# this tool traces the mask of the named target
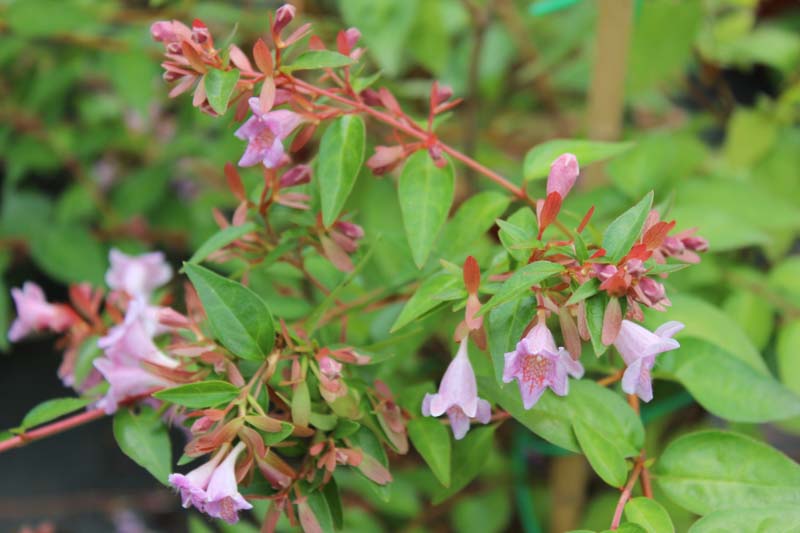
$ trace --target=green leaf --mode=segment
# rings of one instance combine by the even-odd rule
[[[460,491],[479,475],[491,452],[494,438],[495,426],[491,425],[471,429],[465,438],[456,442],[453,448],[453,458],[452,463],[458,467],[452,471],[451,482],[449,488],[437,487],[434,492],[432,503],[437,505]]]
[[[747,336],[730,317],[711,304],[697,297],[681,293],[670,293],[672,304],[665,312],[646,311],[646,324],[649,328],[654,329],[665,322],[675,320],[686,324],[685,328],[677,337],[695,337],[717,345],[744,362],[763,376],[769,374],[765,363],[759,352]]]
[[[800,347],[800,320],[796,319],[783,325],[779,331],[775,350],[777,358],[778,372],[782,382],[790,389],[794,392],[800,394],[800,355],[797,348]]]
[[[773,318],[774,310],[771,304],[762,296],[750,290],[742,289],[734,289],[725,301],[723,307],[726,314],[735,320],[741,329],[750,339],[756,348],[760,350],[766,347],[771,337],[774,323]]]
[[[449,487],[451,482],[451,440],[446,427],[438,420],[426,417],[419,417],[409,421],[407,427],[409,437],[415,448],[420,454],[443,486]]]
[[[446,272],[440,272],[435,274],[423,282],[414,294],[408,301],[393,325],[390,332],[394,332],[417,319],[428,313],[434,309],[444,304],[445,300],[435,298],[439,294],[444,293],[458,287],[462,283],[461,279]]]
[[[536,309],[536,299],[532,296],[527,296],[498,306],[489,313],[487,329],[488,337],[488,343],[498,386],[503,386],[502,379],[506,353],[514,350],[525,329],[535,315]]]
[[[122,408],[114,415],[113,424],[113,430],[115,438],[121,450],[129,457],[152,474],[157,479],[162,483],[167,484],[167,479],[171,471],[171,445],[166,427],[160,418],[158,412],[148,407],[140,407],[138,414],[129,409]]]
[[[786,533],[798,531],[800,524],[800,509],[795,505],[766,505],[762,507],[729,508],[713,512],[705,516],[693,524],[688,533],[725,533],[735,531],[757,532],[761,533],[782,532]]]
[[[295,386],[292,397],[291,406],[292,419],[294,423],[300,426],[307,427],[310,422],[311,413],[310,396],[308,385],[306,381],[302,381]]]
[[[319,183],[323,222],[326,227],[334,223],[344,206],[346,201],[352,190],[364,160],[365,140],[365,126],[362,118],[357,115],[345,115],[333,121],[328,127],[321,139],[316,165],[316,178]]]
[[[69,397],[48,400],[39,404],[30,410],[25,416],[19,428],[25,430],[49,422],[67,414],[81,409],[90,403],[92,399]]]
[[[277,432],[273,433],[269,433],[263,434],[263,438],[265,445],[270,446],[277,444],[285,440],[290,436],[294,429],[294,427],[291,423],[281,422],[281,429]]]
[[[591,278],[576,289],[567,301],[566,305],[576,304],[583,300],[584,300],[593,296],[599,292],[600,280],[596,278]]]
[[[204,76],[203,81],[208,101],[213,110],[221,116],[227,111],[229,102],[240,76],[239,72],[236,68],[226,71],[211,68]]]
[[[526,181],[547,177],[552,163],[557,157],[567,152],[574,154],[577,158],[582,169],[592,163],[613,157],[624,152],[633,146],[633,142],[605,142],[584,140],[556,139],[539,144],[527,152],[523,165],[523,174]]]
[[[415,262],[420,269],[425,264],[438,234],[447,218],[453,199],[455,184],[455,178],[452,165],[448,162],[444,168],[438,168],[425,150],[414,153],[405,163],[398,185],[398,193],[403,221],[409,245]]]
[[[692,512],[703,515],[719,509],[755,507],[787,503],[797,505],[800,501],[800,466],[778,451],[768,445],[741,434],[713,430],[698,432],[683,436],[669,444],[656,465],[655,470],[657,483],[674,502]]]
[[[273,320],[269,309],[264,301],[250,289],[236,282],[223,277],[203,267],[193,264],[185,264],[184,268],[198,294],[209,319],[214,334],[226,348],[239,357],[252,360],[263,360],[270,352],[274,344],[275,332]]]
[[[625,457],[637,456],[644,442],[644,429],[640,419],[621,396],[589,380],[570,380],[568,396],[560,397],[547,390],[530,410],[524,410],[516,381],[499,388],[493,380],[486,377],[478,377],[479,389],[491,402],[498,404],[522,424],[541,437],[554,444],[571,451],[580,452],[580,447],[572,427],[574,421],[580,420],[589,426],[607,440],[614,443]]]
[[[497,219],[497,223],[500,228],[498,235],[501,242],[508,253],[518,261],[523,262],[527,262],[531,249],[538,244],[536,232],[537,226],[536,218],[531,209],[527,207],[523,207],[518,210],[505,221]]]
[[[30,251],[33,258],[37,265],[49,275],[58,280],[67,283],[89,282],[96,285],[102,285],[106,268],[107,261],[102,248],[94,239],[86,228],[78,226],[62,226],[54,225],[41,232],[29,241]]]
[[[653,198],[652,190],[636,205],[623,213],[610,224],[604,233],[602,245],[606,252],[605,258],[612,262],[616,262],[626,255],[639,237],[652,206]]]
[[[492,191],[485,191],[472,196],[460,206],[453,217],[446,223],[439,240],[437,248],[440,256],[454,262],[459,263],[469,255],[476,241],[485,235],[507,208],[511,200],[508,195]]]
[[[674,533],[675,529],[673,523],[664,507],[653,499],[645,497],[638,497],[632,499],[626,503],[624,511],[626,519],[643,527],[649,533]]]
[[[333,523],[334,529],[341,530],[343,526],[343,512],[341,499],[338,487],[334,478],[331,478],[322,488],[322,492],[324,496],[331,514]]]
[[[563,266],[547,261],[537,261],[526,265],[518,270],[509,278],[505,281],[498,291],[481,309],[477,316],[482,316],[492,309],[504,303],[508,302],[529,292],[532,286],[540,283],[550,277],[558,274],[563,271]]]
[[[617,448],[614,442],[610,441],[584,421],[578,419],[573,422],[575,434],[582,450],[593,469],[601,479],[613,487],[620,487],[625,484],[627,476],[627,464],[624,456]]]
[[[237,397],[240,392],[239,388],[228,382],[217,380],[210,380],[194,383],[190,383],[159,391],[153,394],[154,397],[165,401],[184,406],[197,409],[217,406],[231,401]]]
[[[308,50],[300,55],[294,61],[287,65],[282,66],[281,70],[285,72],[291,72],[299,70],[307,70],[327,68],[336,68],[351,65],[355,62],[353,59],[337,52],[326,50]]]
[[[588,298],[585,302],[587,327],[589,331],[592,346],[596,356],[599,357],[605,353],[608,348],[602,341],[602,332],[605,309],[608,302],[608,298],[605,293],[600,293]]]
[[[238,226],[229,226],[218,231],[208,238],[197,250],[188,261],[188,263],[200,263],[212,253],[235,241],[248,233],[256,230],[257,226],[252,222],[248,222]]]
[[[718,346],[699,339],[690,338],[681,340],[681,349],[661,355],[660,368],[671,374],[682,383],[701,405],[713,414],[731,421],[757,423],[786,419],[800,414],[800,398],[770,376],[754,372],[752,368]]]

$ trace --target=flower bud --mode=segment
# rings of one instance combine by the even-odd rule
[[[289,187],[309,183],[311,178],[311,167],[308,165],[301,164],[293,167],[283,174],[280,179],[280,187]]]
[[[276,11],[272,29],[273,34],[277,35],[292,21],[296,14],[296,8],[290,4],[285,4]]]
[[[573,186],[579,174],[579,165],[576,156],[570,153],[565,153],[560,156],[551,164],[551,168],[547,182],[547,195],[551,194],[552,192],[556,192],[560,195],[562,199],[565,198]]]

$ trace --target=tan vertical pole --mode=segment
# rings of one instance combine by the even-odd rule
[[[592,78],[588,97],[587,132],[589,139],[609,141],[617,140],[621,132],[624,107],[624,94],[628,52],[631,38],[634,7],[634,0],[597,0],[598,12]],[[581,181],[583,187],[588,189],[603,184],[606,180],[602,167],[594,164]]]

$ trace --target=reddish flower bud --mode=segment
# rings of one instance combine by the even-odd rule
[[[551,168],[547,182],[547,194],[549,195],[554,192],[557,192],[563,200],[571,190],[579,174],[579,165],[576,156],[570,153],[565,153],[560,156],[551,164]]]
[[[280,187],[289,187],[309,183],[311,178],[311,168],[309,165],[301,164],[293,167],[283,174],[280,179]]]
[[[356,224],[348,222],[340,221],[335,222],[335,228],[348,237],[355,240],[358,240],[364,237],[365,233],[362,227]]]
[[[272,29],[273,34],[277,35],[292,21],[296,14],[296,8],[290,4],[285,4],[276,11]]]
[[[433,108],[448,100],[453,96],[453,91],[451,87],[447,85],[441,85],[437,82],[434,82],[431,91],[431,104]]]
[[[360,92],[360,96],[364,103],[370,106],[377,106],[382,105],[382,103],[378,92],[371,88],[367,88]]]
[[[400,144],[395,146],[376,146],[374,154],[367,160],[366,164],[372,171],[376,175],[383,175],[389,172],[395,168],[405,159],[406,155],[405,148]]]
[[[705,238],[697,236],[693,236],[682,239],[682,242],[685,247],[690,250],[698,252],[704,252],[708,250],[708,242]]]
[[[645,296],[649,299],[652,304],[657,304],[666,298],[666,291],[664,285],[648,277],[645,277],[640,280],[638,285]]]

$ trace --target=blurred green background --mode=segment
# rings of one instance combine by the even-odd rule
[[[526,151],[545,139],[594,137],[635,141],[634,147],[587,177],[581,194],[570,196],[567,208],[580,213],[593,203],[600,212],[615,213],[653,188],[680,228],[697,226],[712,245],[702,264],[670,279],[685,306],[697,315],[740,326],[787,386],[800,393],[800,260],[797,241],[800,219],[800,4],[793,0],[525,0],[308,0],[294,3],[327,43],[343,25],[359,27],[368,58],[408,109],[423,112],[432,78],[451,85],[466,100],[440,128],[440,137],[521,184]],[[189,97],[170,101],[160,75],[161,47],[150,40],[149,25],[158,19],[204,20],[220,43],[229,35],[246,51],[268,28],[268,13],[281,4],[274,1],[0,0],[0,158],[3,174],[0,216],[0,293],[28,278],[41,283],[52,300],[65,296],[67,283],[85,281],[101,284],[110,245],[136,250],[163,249],[176,264],[216,229],[210,209],[234,207],[222,173],[224,162],[238,160],[242,147],[230,116],[215,120],[192,109]],[[494,450],[478,484],[441,506],[429,506],[424,476],[413,457],[400,462],[389,503],[356,485],[348,487],[346,531],[558,531],[566,516],[574,527],[605,528],[618,495],[589,478],[585,466],[510,426],[504,427],[506,448]],[[40,485],[56,496],[70,492],[72,472],[33,472],[53,465],[36,457],[59,448],[32,448],[24,455],[0,457],[18,467],[0,478],[0,524],[11,529],[50,518],[60,531],[108,531],[109,511],[77,524],[68,507],[21,514],[14,497],[35,497],[25,479],[42,477]],[[54,376],[58,358],[42,343],[17,346],[2,362],[0,427],[12,426],[31,404],[60,392]],[[672,397],[644,412],[651,441],[710,422],[675,385]],[[155,531],[184,531],[183,517],[174,518],[178,500],[163,492],[160,506],[121,496],[121,506]],[[742,430],[759,433],[798,459],[797,422]],[[597,50],[600,25],[631,40],[619,50]],[[492,187],[459,169],[458,198]],[[75,447],[111,446],[101,438],[107,427],[66,443]],[[361,180],[361,194],[379,199],[389,185]],[[631,20],[602,18],[613,3],[629,6]],[[0,330],[7,330],[11,311],[7,296],[0,302]],[[669,508],[680,532],[692,517],[677,508]],[[122,475],[117,483],[99,484],[112,495],[129,487]],[[622,105],[616,114],[610,101],[618,96]],[[606,114],[590,108],[594,97]],[[594,69],[601,57],[609,69]],[[250,531],[245,525],[224,531]],[[205,531],[195,522],[192,533]]]

